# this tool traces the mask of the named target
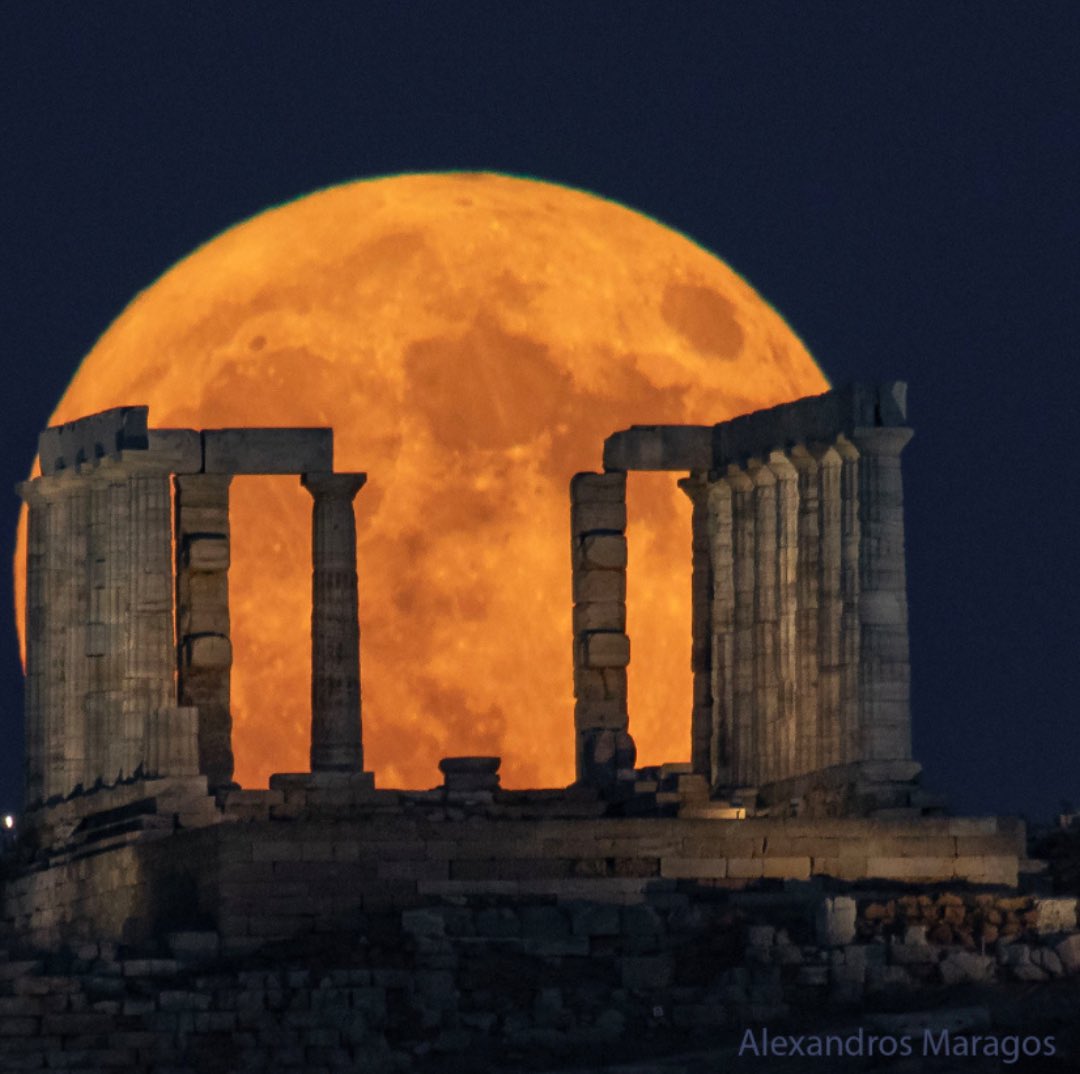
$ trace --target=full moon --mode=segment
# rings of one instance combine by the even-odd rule
[[[433,786],[443,755],[502,754],[504,786],[560,786],[574,779],[568,479],[579,470],[600,470],[603,438],[631,424],[716,422],[828,389],[827,381],[795,334],[750,286],[721,261],[677,232],[614,202],[562,186],[494,173],[409,175],[344,184],[263,212],[201,246],[134,299],[85,357],[50,421],[53,425],[118,405],[148,404],[152,427],[333,426],[336,470],[366,470],[369,480],[356,499],[365,759],[381,786]],[[305,770],[310,730],[310,499],[296,478],[245,478],[232,485],[233,742],[241,785],[264,786],[271,772]],[[631,728],[643,763],[688,759],[691,699],[689,503],[669,475],[631,475],[628,496],[628,631],[632,639],[629,693]],[[25,517],[21,518],[16,559],[17,609],[22,634]]]

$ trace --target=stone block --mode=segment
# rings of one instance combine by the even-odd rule
[[[811,859],[807,857],[774,857],[768,856],[763,859],[763,877],[768,878],[791,879],[799,879],[808,880],[811,875]]]
[[[661,857],[660,874],[664,878],[685,879],[725,879],[728,875],[728,860],[724,858],[692,858],[672,856]]]
[[[312,472],[329,472],[333,470],[333,436],[331,428],[227,428],[203,431],[204,472],[208,474],[300,474]]]
[[[621,533],[625,532],[627,517],[625,503],[587,502],[574,504],[571,510],[571,532],[576,535],[598,532]]]
[[[230,639],[219,635],[197,635],[185,639],[184,648],[186,665],[190,670],[209,669],[219,669],[229,667],[232,662],[232,651]]]
[[[184,542],[184,563],[192,571],[205,572],[229,570],[230,562],[230,543],[224,535],[201,535],[186,538]]]
[[[628,557],[626,536],[615,534],[587,534],[579,540],[576,549],[575,566],[580,569],[617,570],[626,569]]]
[[[815,920],[815,926],[818,942],[824,946],[846,946],[854,941],[855,935],[856,904],[854,899],[847,896],[825,897],[818,907]]]
[[[608,631],[595,631],[584,635],[579,639],[581,650],[579,664],[592,668],[624,668],[630,663],[630,639],[626,634]]]
[[[712,466],[712,447],[713,431],[711,426],[683,425],[641,425],[614,433],[605,440],[603,457],[605,468],[618,471],[680,471],[709,470]]]
[[[1077,929],[1077,899],[1073,897],[1040,897],[1035,899],[1034,908],[1038,914],[1037,932],[1042,935],[1060,932],[1069,932]]]
[[[596,630],[605,630],[625,632],[626,624],[626,604],[622,601],[613,600],[602,602],[576,603],[573,609],[573,628],[575,635]]]
[[[575,726],[582,729],[607,729],[617,731],[625,730],[628,725],[628,716],[626,702],[621,700],[612,700],[578,701],[575,706]]]
[[[626,494],[626,474],[617,472],[599,473],[582,472],[574,475],[571,480],[570,489],[572,502],[595,502],[624,503]]]
[[[572,595],[576,604],[601,604],[618,603],[625,604],[626,594],[626,579],[625,572],[604,570],[582,570],[573,572],[572,579]]]
[[[1003,885],[1013,887],[1017,885],[1019,859],[1015,855],[960,856],[954,859],[953,866],[955,878],[975,883]]]
[[[954,875],[954,858],[916,857],[893,857],[871,856],[867,860],[867,872],[870,877],[887,879],[934,881],[953,879]]]

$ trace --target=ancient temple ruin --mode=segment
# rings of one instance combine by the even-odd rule
[[[647,426],[616,432],[603,447],[603,472],[577,474],[570,489],[575,721],[577,779],[566,788],[504,790],[498,783],[499,758],[450,757],[440,763],[443,785],[428,789],[383,789],[363,765],[354,499],[366,475],[334,472],[331,429],[153,429],[145,407],[120,407],[42,433],[41,474],[19,487],[30,511],[27,580],[26,795],[21,866],[0,889],[0,924],[48,949],[87,936],[141,943],[167,929],[213,926],[223,951],[243,954],[275,941],[332,929],[360,910],[401,911],[453,897],[626,904],[770,882],[939,881],[1015,885],[1023,853],[1024,825],[1007,817],[952,818],[921,788],[912,755],[900,452],[908,440],[904,385],[852,386],[711,426]],[[313,498],[311,771],[272,775],[268,789],[234,784],[230,727],[229,484],[235,474],[296,474]],[[673,764],[637,767],[626,685],[626,474],[634,470],[671,471],[692,501],[692,614],[686,634],[694,676],[694,707],[672,734]]]
[[[41,475],[19,486],[28,508],[26,703],[26,802],[29,807],[137,777],[204,777],[211,791],[231,786],[233,767],[229,687],[232,659],[227,577],[230,559],[229,485],[239,474],[297,474],[313,498],[312,685],[311,773],[351,773],[363,781],[361,730],[355,524],[352,503],[367,475],[333,472],[330,428],[149,429],[147,407],[121,407],[43,432],[39,444]]]
[[[578,474],[572,484],[576,718],[579,776],[605,784],[633,779],[633,744],[629,736],[625,670],[631,649],[626,630],[626,472],[641,470],[683,472],[679,485],[692,500],[692,665],[694,684],[690,749],[691,772],[706,778],[714,796],[747,802],[786,803],[815,791],[844,812],[911,804],[907,789],[920,769],[912,760],[901,453],[913,432],[906,424],[906,385],[896,382],[877,386],[857,385],[710,426],[638,426],[612,435],[604,445],[604,473]]]

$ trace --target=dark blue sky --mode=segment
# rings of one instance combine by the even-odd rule
[[[0,486],[9,489],[26,474],[40,430],[80,360],[132,296],[199,243],[261,209],[337,181],[402,171],[462,168],[519,172],[596,191],[682,230],[724,258],[783,313],[833,380],[907,378],[916,437],[906,454],[915,743],[927,780],[961,810],[1050,814],[1062,797],[1080,801],[1080,563],[1076,550],[1080,214],[1079,5],[1070,3],[575,3],[7,4],[0,16],[0,194],[2,359],[6,374]],[[0,810],[17,804],[21,748],[21,689],[7,571],[0,574]],[[18,502],[12,493],[0,515],[0,562],[10,562]]]

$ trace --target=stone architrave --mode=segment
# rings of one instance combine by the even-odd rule
[[[862,757],[868,760],[909,760],[911,756],[910,708],[910,668],[904,539],[903,496],[900,454],[913,435],[909,427],[855,428],[851,438],[859,453],[859,521],[861,538],[859,568],[859,617],[861,640],[858,680]]]
[[[311,772],[361,772],[363,768],[356,534],[353,500],[366,481],[366,473],[306,473],[300,481],[313,497],[312,694]]]
[[[691,767],[693,772],[711,779],[710,746],[712,735],[713,700],[712,663],[713,629],[712,625],[713,571],[710,549],[708,507],[707,501],[708,487],[707,472],[696,472],[678,482],[678,486],[688,497],[692,503],[691,538],[691,668],[693,679],[693,698],[691,716]]]

